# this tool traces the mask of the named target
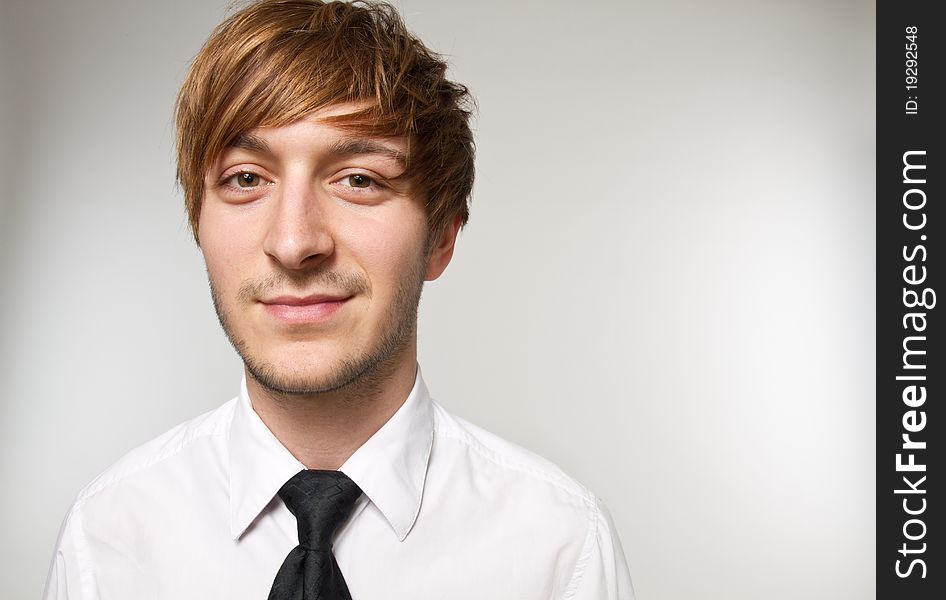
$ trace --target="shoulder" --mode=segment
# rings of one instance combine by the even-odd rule
[[[442,451],[447,447],[466,456],[476,467],[487,470],[500,477],[512,477],[526,486],[559,490],[561,496],[593,512],[598,504],[598,500],[589,490],[550,461],[524,448],[450,413],[434,402],[435,445],[438,441]]]
[[[562,543],[581,546],[591,544],[601,521],[601,502],[591,491],[550,461],[450,413],[435,403],[434,447],[431,456],[430,475],[440,482],[445,482],[454,501],[467,507],[474,514],[504,522],[507,530],[531,536],[538,530],[555,537]]]
[[[73,510],[81,506],[97,496],[107,493],[127,482],[164,472],[168,468],[178,468],[181,463],[198,462],[200,457],[213,452],[212,445],[224,446],[218,443],[227,436],[236,400],[232,399],[219,407],[178,425],[155,438],[129,451],[96,477],[78,493]]]
[[[140,573],[137,559],[154,551],[154,540],[162,535],[175,535],[181,533],[174,526],[181,516],[194,512],[194,498],[202,501],[215,492],[214,480],[220,478],[228,461],[225,442],[236,401],[230,401],[220,407],[174,427],[163,434],[125,454],[95,478],[78,493],[62,524],[47,582],[47,597],[97,597],[95,579],[102,564],[110,565],[114,572],[131,575]]]
[[[536,567],[525,571],[541,573],[550,596],[566,598],[630,598],[629,581],[620,543],[608,510],[597,496],[549,460],[453,415],[434,402],[434,439],[428,474],[428,484],[438,492],[438,506],[448,505],[446,521],[459,520],[465,527],[489,538],[493,534],[507,547],[527,549],[527,554],[518,553],[514,561],[521,565],[533,560]],[[614,596],[613,589],[623,590]]]

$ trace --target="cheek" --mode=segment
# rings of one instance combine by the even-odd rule
[[[222,294],[239,285],[240,260],[246,253],[245,242],[240,235],[234,235],[234,231],[242,231],[236,224],[228,221],[211,208],[204,208],[198,223],[199,227],[198,232],[201,249],[209,276],[216,290]],[[224,296],[220,301],[226,301]]]
[[[408,214],[374,221],[369,225],[364,223],[348,231],[352,248],[357,248],[365,269],[375,282],[375,287],[381,286],[393,289],[399,281],[408,276],[406,271],[416,268],[417,259],[423,251],[426,234],[426,218],[422,215]]]

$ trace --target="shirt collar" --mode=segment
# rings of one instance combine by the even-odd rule
[[[419,511],[433,438],[433,413],[431,399],[418,367],[413,388],[399,410],[338,469],[351,478],[388,521],[399,540],[403,541],[412,527]],[[229,442],[230,472],[230,526],[233,539],[239,538],[273,499],[286,481],[305,467],[276,438],[252,408],[244,377],[230,429]]]

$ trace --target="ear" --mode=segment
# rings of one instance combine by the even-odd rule
[[[430,281],[437,279],[444,271],[452,258],[456,241],[461,224],[461,220],[458,215],[453,221],[445,227],[439,238],[431,248],[427,261],[425,280]]]

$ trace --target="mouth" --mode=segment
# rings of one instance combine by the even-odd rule
[[[317,294],[302,297],[294,296],[281,296],[269,298],[260,301],[265,311],[279,321],[288,324],[320,323],[328,320],[353,296]]]

